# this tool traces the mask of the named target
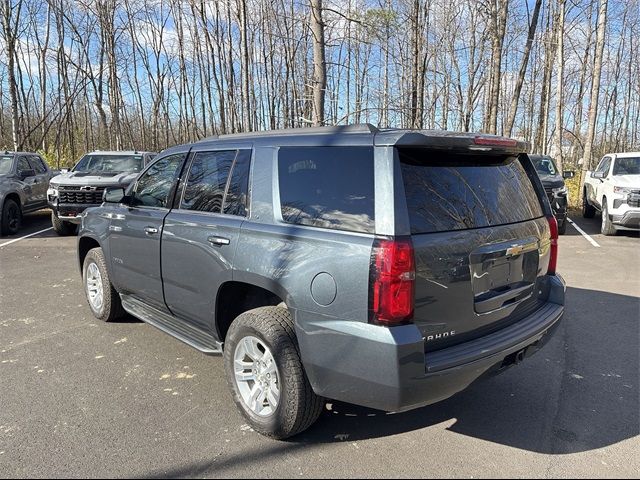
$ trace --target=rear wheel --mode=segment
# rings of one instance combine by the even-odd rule
[[[51,216],[52,224],[54,231],[59,235],[63,236],[67,236],[72,235],[76,233],[76,225],[70,222],[62,220],[57,216],[55,212],[52,212]]]
[[[288,311],[281,307],[261,307],[244,313],[236,318],[228,331],[224,351],[224,363],[226,375],[235,403],[253,429],[264,435],[279,439],[285,439],[306,430],[316,421],[322,410],[324,401],[314,393],[305,373],[300,357],[292,319]]]
[[[602,205],[602,215],[601,232],[603,235],[610,236],[616,235],[617,231],[610,218],[608,213],[607,202],[606,197],[603,197]]]
[[[7,199],[4,203],[1,214],[0,223],[0,235],[12,235],[17,233],[20,227],[22,219],[22,214],[20,206],[12,199]]]
[[[83,281],[88,302],[94,316],[98,319],[107,322],[115,320],[123,316],[124,312],[119,295],[115,289],[111,284],[102,249],[98,247],[90,250],[86,255],[83,266]]]
[[[586,189],[583,194],[582,213],[582,214],[584,218],[594,218],[596,211],[595,207],[591,206],[588,202],[587,198],[587,194]]]

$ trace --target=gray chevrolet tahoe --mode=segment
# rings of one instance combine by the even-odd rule
[[[60,235],[69,235],[75,233],[76,225],[80,223],[80,215],[86,208],[101,205],[103,192],[106,187],[127,187],[137,176],[145,166],[149,164],[156,154],[152,152],[124,151],[96,151],[83,156],[69,173],[65,171],[51,180],[50,187],[47,191],[47,202],[52,211],[51,219],[54,231]]]
[[[97,318],[109,322],[128,312],[207,354],[222,354],[227,380],[235,403],[254,429],[275,438],[287,438],[308,428],[318,417],[327,398],[388,411],[401,411],[431,404],[459,392],[479,378],[515,365],[539,349],[550,337],[564,312],[565,283],[556,272],[558,231],[546,194],[522,142],[501,137],[436,131],[380,130],[368,125],[228,135],[167,149],[126,189],[108,188],[102,206],[83,212],[77,252],[89,306]]]

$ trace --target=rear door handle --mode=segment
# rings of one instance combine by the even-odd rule
[[[150,235],[158,233],[158,229],[154,227],[148,227],[150,226],[146,227],[145,226],[144,230],[147,235]]]
[[[224,237],[216,236],[211,236],[207,239],[209,243],[216,245],[229,245],[230,243],[230,239]]]

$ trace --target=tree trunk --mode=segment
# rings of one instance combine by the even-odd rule
[[[564,53],[564,45],[563,41],[564,37],[565,7],[565,0],[559,0],[559,9],[556,27],[556,36],[557,40],[556,55],[556,103],[555,116],[554,153],[557,164],[561,172],[563,170],[563,154],[562,149],[563,127],[563,75]]]
[[[536,30],[542,0],[536,0],[528,32],[528,36],[523,55],[522,61],[511,101],[504,134],[507,136],[511,136],[519,103],[522,87],[527,69],[530,53]]]
[[[313,112],[312,121],[314,126],[319,126],[324,124],[324,110],[326,83],[326,68],[325,49],[324,26],[322,15],[322,0],[311,0],[311,29],[313,36],[313,79],[312,83],[313,91]]]
[[[581,180],[581,186],[587,171],[592,169],[592,150],[595,133],[597,116],[602,64],[607,16],[608,0],[600,0],[599,4],[599,8],[594,61],[594,69],[589,108],[589,114],[587,136],[585,142],[584,151],[582,159]],[[583,191],[581,187],[580,194],[581,201]]]

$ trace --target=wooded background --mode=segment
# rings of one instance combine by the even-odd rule
[[[640,1],[574,0],[253,0],[0,0],[0,148],[43,152],[52,165],[72,165],[84,152],[99,149],[131,149],[160,151],[166,147],[220,133],[318,125],[369,122],[379,126],[445,129],[503,134],[529,140],[535,153],[550,153],[567,165],[586,158],[585,169],[607,151],[640,150]]]

